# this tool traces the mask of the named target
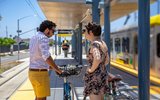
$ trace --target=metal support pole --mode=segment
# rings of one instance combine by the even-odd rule
[[[55,34],[55,55],[57,55],[57,34]]]
[[[2,60],[1,62],[2,59],[1,58],[1,47],[2,45],[0,43],[0,69],[1,67]]]
[[[115,60],[116,56],[115,58],[116,54],[115,49],[115,38],[113,36],[112,40],[113,44],[112,42],[113,50],[112,54],[113,60]]]
[[[78,59],[79,57],[79,64],[82,65],[82,23],[79,23],[79,30],[78,35],[79,33],[79,40],[78,38],[79,42],[79,50],[78,48],[79,52],[78,55],[79,53]]]
[[[61,52],[61,37],[59,35],[58,40],[58,50],[59,48],[58,52],[59,51],[58,53],[60,56]]]
[[[98,8],[99,4],[99,1],[101,0],[92,0],[92,21],[98,24],[100,24],[100,9]]]
[[[19,36],[23,34],[19,34],[23,31],[19,30],[19,24],[20,20],[33,16],[37,16],[35,15],[28,15],[30,16],[25,16],[21,18],[17,19],[17,28],[18,40],[18,45],[17,43],[18,47],[18,62],[19,60],[19,55],[20,51],[19,53],[20,47],[19,42],[20,42],[19,38],[21,37]]]
[[[150,0],[139,0],[138,5],[139,14],[138,19],[139,19],[138,23],[139,27],[138,30],[139,28],[138,33],[139,31],[138,38],[138,56],[139,54],[138,59],[138,71],[139,75],[138,73],[139,85],[139,100],[148,100],[150,99],[150,95],[149,90],[150,82],[149,77],[150,73],[149,68],[150,70]]]
[[[75,50],[76,46],[75,48],[76,44],[76,38],[75,31],[73,31],[72,34],[73,34],[72,37],[72,57],[75,57]]]
[[[157,0],[157,10],[158,8],[157,13],[158,14],[160,14],[160,0]]]
[[[80,54],[79,50],[80,48],[79,45],[80,47],[79,42],[79,38],[80,40],[79,35],[79,27],[77,30],[77,59],[79,63],[79,52]]]
[[[88,50],[88,42],[89,41],[85,40],[85,54],[87,54]]]
[[[104,39],[106,40],[104,40],[108,47],[108,51],[109,57],[110,59],[110,2],[106,2],[109,0],[105,0],[105,1],[104,5],[105,3],[104,8]],[[110,71],[110,61],[109,64],[107,66],[107,71],[111,72]]]
[[[1,58],[1,49],[2,43],[0,43],[0,69],[1,67],[1,61],[2,63]],[[2,20],[2,16],[0,14],[0,22]]]
[[[8,39],[8,29],[6,25],[6,36]]]
[[[123,40],[122,36],[120,39],[120,52],[123,52],[122,46],[123,47],[122,43],[124,42],[122,42]],[[125,51],[124,50],[124,52],[125,52]],[[129,52],[129,51],[128,50],[128,52]]]
[[[18,29],[17,31],[18,35],[18,45],[17,43],[18,49],[18,62],[19,60],[19,48],[20,50],[19,41],[20,36],[19,32],[20,34],[19,25],[19,20],[18,18],[17,23],[18,27],[17,25]]]
[[[78,59],[78,33],[76,28],[75,33],[75,41],[76,39],[75,44],[75,57],[77,61]]]
[[[0,14],[0,22],[2,20],[2,16]]]

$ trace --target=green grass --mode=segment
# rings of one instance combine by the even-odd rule
[[[11,68],[13,67],[8,67],[6,68],[0,68],[0,74],[10,69]]]
[[[16,66],[21,63],[23,62],[10,62],[8,63],[4,63],[0,65],[0,74]]]

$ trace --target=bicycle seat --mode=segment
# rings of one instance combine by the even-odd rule
[[[116,75],[116,76],[110,73],[108,74],[109,78],[108,76],[108,82],[118,82],[122,80],[122,77],[120,75]]]

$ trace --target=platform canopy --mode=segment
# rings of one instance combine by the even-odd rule
[[[91,12],[92,14],[91,4],[86,4],[86,0],[38,0],[38,2],[41,8],[47,19],[51,20],[57,24],[57,28],[60,29],[74,29],[79,22],[83,21],[88,22],[88,21],[92,21],[92,19]],[[137,10],[137,0],[111,0],[111,15],[110,20],[112,21],[128,14],[136,10]],[[103,26],[104,13],[102,8],[101,13],[101,23]],[[150,1],[154,1],[156,0],[152,0]]]

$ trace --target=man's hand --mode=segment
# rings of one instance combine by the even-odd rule
[[[49,56],[46,61],[47,63],[50,67],[50,69],[52,69],[56,71],[57,73],[61,74],[62,72],[58,67],[53,60],[51,56]]]
[[[58,75],[61,75],[56,71],[54,72]],[[61,72],[61,74],[62,74],[62,73]]]
[[[64,71],[60,74],[57,74],[61,77],[66,77],[70,75],[70,72],[66,71]]]
[[[49,68],[50,70],[54,70],[53,69],[50,65]]]
[[[63,71],[59,69],[59,70],[55,72],[60,75],[60,73],[61,75]]]
[[[63,71],[61,69],[55,70],[50,66],[49,65],[49,70],[51,70],[56,71],[54,72],[58,75],[62,74]]]

